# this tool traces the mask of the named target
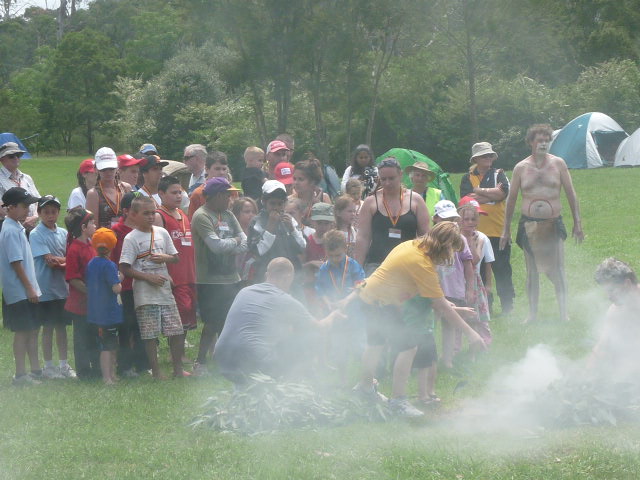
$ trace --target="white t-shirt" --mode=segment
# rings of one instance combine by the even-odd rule
[[[72,191],[69,197],[68,202],[68,210],[69,210],[75,207],[80,206],[85,209],[86,205],[86,198],[83,192],[81,187],[75,187]]]
[[[479,262],[475,266],[476,272],[480,275],[480,269],[483,259],[485,263],[491,263],[495,261],[494,253],[489,239],[484,233],[479,231],[477,232],[479,240],[482,242],[482,254]]]
[[[151,232],[145,232],[135,229],[125,236],[121,255],[119,263],[129,264],[135,270],[145,273],[162,275],[170,279],[167,267],[165,263],[156,264],[150,260],[149,253],[157,254],[162,253],[173,255],[178,253],[169,233],[163,227],[153,226],[153,243]],[[170,282],[166,281],[163,286],[155,286],[148,282],[134,279],[133,283],[134,301],[136,307],[152,304],[159,305],[168,305],[175,304]]]

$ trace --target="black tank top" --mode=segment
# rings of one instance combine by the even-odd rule
[[[417,238],[417,217],[411,208],[413,195],[410,195],[409,210],[408,212],[400,216],[395,226],[392,223],[389,217],[382,214],[379,209],[377,195],[374,195],[376,203],[376,211],[372,218],[371,233],[371,244],[366,258],[365,263],[382,263],[390,251],[402,242]],[[392,228],[402,231],[400,238],[389,238],[389,230]]]

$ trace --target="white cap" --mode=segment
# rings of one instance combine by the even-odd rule
[[[262,188],[262,194],[265,195],[270,194],[280,189],[286,196],[286,188],[282,182],[275,180],[268,180],[263,183]]]
[[[95,157],[95,165],[97,170],[102,170],[112,168],[118,168],[118,164],[116,154],[111,148],[107,147],[102,147],[96,152]]]
[[[459,215],[457,211],[456,207],[454,203],[448,200],[441,200],[435,204],[434,209],[434,215],[435,215],[442,219],[452,218],[456,217],[459,218]]]

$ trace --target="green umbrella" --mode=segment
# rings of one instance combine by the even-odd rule
[[[404,170],[406,167],[410,166],[419,161],[426,163],[429,167],[436,175],[434,179],[427,185],[441,190],[445,198],[453,202],[457,205],[458,199],[456,192],[449,180],[449,174],[443,171],[441,167],[434,161],[425,155],[419,152],[407,149],[399,148],[393,148],[377,158],[375,163],[380,163],[384,158],[391,157],[396,158]],[[403,183],[410,188],[412,186],[408,174],[403,174]]]

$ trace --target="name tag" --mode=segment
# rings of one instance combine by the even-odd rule
[[[191,232],[188,230],[187,230],[184,235],[185,236],[181,237],[181,245],[184,246],[190,246],[192,245],[192,241]]]
[[[390,228],[389,229],[389,235],[388,233],[389,238],[397,239],[401,239],[401,233],[402,233],[400,229]]]
[[[110,223],[111,227],[112,228],[118,224],[120,220],[120,217],[116,217],[112,218]]]
[[[229,232],[230,230],[230,228],[226,222],[219,222],[218,225],[218,229],[222,232]]]

